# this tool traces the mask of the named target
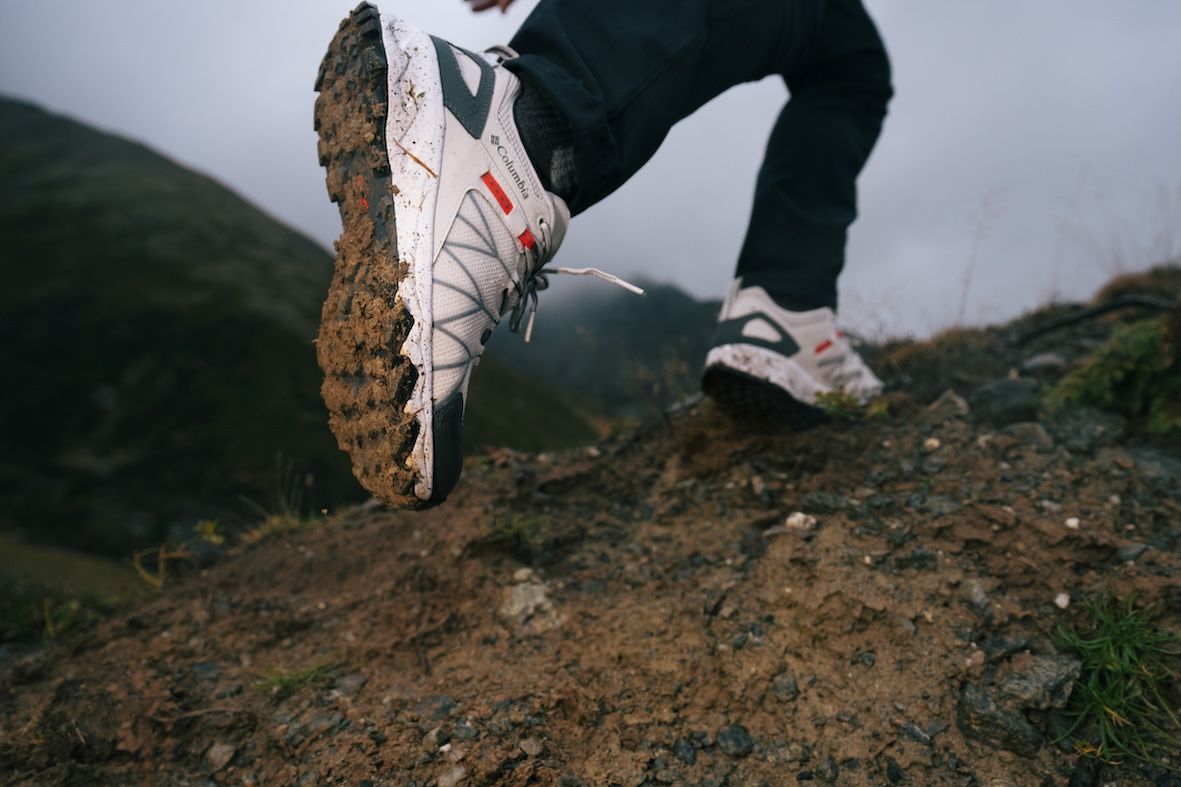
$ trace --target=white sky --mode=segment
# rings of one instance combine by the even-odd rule
[[[1173,0],[1042,0],[868,1],[893,58],[897,94],[881,141],[861,179],[861,217],[852,230],[842,296],[844,320],[865,332],[924,334],[957,322],[1004,319],[1053,297],[1085,297],[1114,272],[1141,267],[1181,252],[1181,4]],[[9,1],[0,6],[0,91],[142,141],[186,165],[213,175],[284,221],[329,245],[338,232],[336,213],[326,198],[311,125],[312,87],[319,59],[349,2],[70,0],[46,3]],[[561,261],[674,282],[699,297],[723,295],[744,230],[762,147],[787,92],[777,79],[735,89],[676,128],[654,160],[614,196],[579,218],[562,250]],[[398,11],[409,20],[471,48],[507,40],[534,2],[522,0],[507,14],[470,15],[460,0],[399,0]]]

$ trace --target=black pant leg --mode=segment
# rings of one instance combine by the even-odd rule
[[[579,188],[569,207],[579,213],[613,192],[650,159],[674,124],[733,85],[785,72],[799,64],[816,34],[822,0],[542,0],[510,43],[522,56],[509,65],[545,93],[570,123]],[[717,147],[724,150],[724,137]]]
[[[856,180],[878,137],[892,92],[889,61],[878,32],[859,0],[828,0],[815,48],[805,61],[785,74],[791,97],[774,127],[757,183],[752,217],[736,270],[747,285],[762,285],[783,307],[801,311],[825,306],[836,308],[836,280],[844,265],[847,229],[856,217]]]

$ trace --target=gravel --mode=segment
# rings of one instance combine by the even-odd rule
[[[754,746],[752,738],[746,728],[739,724],[734,724],[720,728],[717,732],[716,737],[717,744],[722,751],[730,757],[741,758],[748,756],[752,753]]]

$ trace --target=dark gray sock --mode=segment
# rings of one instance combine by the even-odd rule
[[[538,173],[544,188],[569,203],[577,192],[577,184],[572,137],[567,120],[557,109],[543,92],[529,82],[527,78],[521,77],[522,91],[514,103],[514,118],[528,157]]]

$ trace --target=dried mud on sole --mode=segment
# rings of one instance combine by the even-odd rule
[[[404,409],[418,376],[414,366],[400,353],[414,320],[398,295],[398,284],[407,273],[405,264],[398,260],[390,170],[384,134],[388,98],[386,64],[378,15],[373,7],[362,6],[343,22],[325,56],[317,82],[315,117],[321,163],[326,169],[329,195],[339,207],[343,228],[336,247],[335,273],[323,308],[316,356],[325,375],[321,393],[329,411],[329,424],[341,448],[351,456],[355,475],[367,490],[393,507],[416,507],[422,505],[413,492],[417,474],[411,465],[411,454],[418,432],[417,420]]]

